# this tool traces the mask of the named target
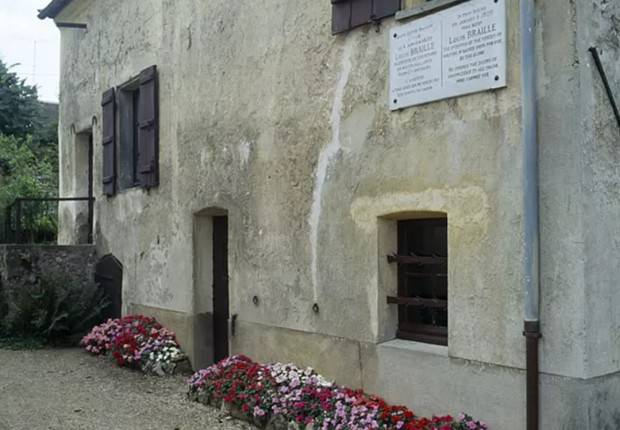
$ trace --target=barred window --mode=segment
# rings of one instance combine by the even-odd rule
[[[448,287],[447,218],[426,218],[398,221],[398,248],[397,253],[387,257],[389,262],[398,264],[398,292],[396,297],[388,297],[388,303],[398,305],[398,322],[397,337],[405,339],[443,345],[447,345],[448,309]]]

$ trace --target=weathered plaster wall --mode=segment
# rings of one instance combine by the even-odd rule
[[[540,281],[541,285],[540,314],[543,337],[541,344],[542,370],[559,375],[584,377],[585,334],[583,330],[585,317],[583,252],[583,223],[581,183],[581,131],[576,120],[579,110],[577,101],[579,96],[578,64],[575,60],[575,22],[576,10],[573,3],[546,2],[537,4],[538,16],[538,78],[540,203]]]
[[[395,308],[385,304],[385,295],[394,291],[394,267],[387,266],[385,255],[394,244],[394,219],[418,211],[446,212],[449,224],[450,335],[443,365],[427,359],[424,371],[445,386],[454,383],[446,369],[457,359],[479,363],[462,367],[461,389],[489,364],[508,368],[520,385],[524,360],[522,329],[522,195],[521,178],[518,2],[508,2],[508,88],[391,112],[387,108],[388,32],[365,27],[337,37],[330,36],[330,4],[281,0],[249,1],[145,0],[139,2],[76,0],[58,20],[87,22],[88,31],[62,29],[61,150],[63,192],[67,192],[72,176],[70,125],[86,130],[100,114],[101,92],[124,83],[152,64],[158,64],[160,87],[160,186],[148,192],[133,188],[108,199],[100,195],[101,127],[94,123],[97,247],[101,253],[111,252],[124,264],[124,303],[168,310],[190,316],[210,312],[206,282],[200,282],[194,252],[195,216],[207,207],[228,210],[231,313],[238,315],[240,341],[233,341],[237,352],[249,350],[266,357],[243,329],[255,326],[311,333],[313,345],[333,345],[335,355],[315,364],[331,372],[332,360],[347,358],[348,342],[370,345],[392,338]],[[575,30],[597,22],[612,22],[570,2],[537,3],[541,156],[542,370],[547,374],[583,378],[617,370],[619,347],[603,341],[618,331],[618,293],[612,292],[615,269],[598,272],[617,248],[611,228],[618,199],[612,187],[612,161],[585,153],[600,145],[599,154],[614,148],[606,101],[585,58]],[[376,348],[369,363],[371,373],[383,374],[388,363],[406,365],[401,350]],[[413,388],[382,386],[384,395],[418,404]],[[462,396],[449,393],[434,406],[443,410],[461,407]],[[283,343],[280,357],[298,358],[295,342]],[[491,377],[483,384],[498,384],[503,393],[524,391]],[[483,389],[481,403],[496,393]],[[608,215],[594,217],[603,203]],[[259,307],[251,303],[254,294],[261,298]],[[318,315],[311,311],[315,302],[321,306]],[[388,28],[395,22],[387,19],[381,27]],[[599,304],[606,313],[594,316]],[[344,346],[329,339],[344,339]]]
[[[386,307],[377,294],[377,264],[385,264],[377,249],[377,217],[394,212],[429,210],[448,212],[450,227],[451,274],[455,281],[451,293],[451,354],[511,365],[521,365],[519,245],[520,183],[518,62],[510,54],[509,88],[392,113],[386,109],[387,75],[387,34],[361,29],[337,39],[329,35],[330,10],[319,4],[301,7],[283,1],[235,3],[161,2],[148,1],[113,7],[93,2],[85,18],[89,31],[63,30],[63,97],[76,95],[77,102],[63,104],[63,135],[68,123],[88,124],[98,111],[101,91],[128,80],[149,64],[158,64],[160,75],[161,151],[161,185],[148,194],[135,188],[108,199],[99,196],[97,204],[98,247],[114,253],[127,268],[127,301],[185,312],[192,312],[192,215],[205,207],[225,207],[230,215],[231,310],[242,320],[371,341],[376,340]],[[517,27],[510,25],[509,53],[516,50]],[[256,293],[265,306],[255,309],[250,300]],[[517,22],[517,8],[508,7],[510,23]],[[311,312],[314,301],[321,306],[320,317]],[[101,166],[101,151],[96,151],[96,169]],[[347,304],[348,314],[342,313],[342,302]],[[105,24],[116,22],[114,32]]]
[[[419,415],[441,414],[448,410],[455,414],[462,410],[485,419],[493,430],[516,430],[525,428],[525,371],[510,367],[489,365],[484,363],[450,357],[442,347],[397,340],[376,344],[243,322],[239,329],[241,334],[233,339],[233,351],[241,351],[265,362],[293,360],[303,366],[320,367],[323,374],[352,386],[389,398],[392,403],[411,405]],[[540,378],[541,412],[539,428],[547,430],[598,429],[615,430],[620,428],[620,374],[586,380],[541,373]]]
[[[582,159],[582,194],[584,261],[584,296],[587,312],[584,326],[586,343],[585,366],[587,377],[595,377],[620,371],[620,264],[620,189],[618,185],[620,181],[620,128],[616,121],[600,75],[588,51],[589,47],[597,47],[617,103],[620,101],[620,3],[604,0],[598,0],[579,4],[577,58],[579,59],[581,92],[579,97],[580,113],[580,123],[583,134],[580,151]]]

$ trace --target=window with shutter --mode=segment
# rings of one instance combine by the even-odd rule
[[[147,188],[157,186],[159,181],[158,150],[158,105],[157,82],[157,73],[156,66],[152,66],[140,72],[140,81],[138,115],[139,165],[139,177],[141,186]]]
[[[395,14],[400,8],[400,0],[331,0],[332,6],[332,34],[336,34],[344,32],[359,26],[377,21]]]
[[[114,195],[115,191],[116,166],[115,135],[116,124],[115,105],[115,92],[113,87],[102,94],[102,135],[103,157],[102,176],[103,194],[109,196]]]

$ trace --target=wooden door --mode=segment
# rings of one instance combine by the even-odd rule
[[[88,224],[87,243],[92,245],[93,241],[94,217],[94,201],[93,178],[93,161],[94,155],[93,136],[92,131],[88,137],[88,191],[87,189],[88,197]]]
[[[216,362],[228,356],[229,355],[228,338],[229,302],[228,277],[228,216],[213,216],[213,303],[214,359]]]
[[[95,280],[103,290],[106,297],[110,304],[106,309],[103,314],[104,319],[111,318],[120,318],[122,311],[122,289],[123,265],[112,255],[110,254],[103,257],[97,264],[95,272]]]

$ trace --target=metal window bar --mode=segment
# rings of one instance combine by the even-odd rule
[[[18,198],[11,204],[6,207],[4,217],[4,243],[20,244],[29,243],[53,243],[57,242],[58,208],[60,202],[87,202],[87,232],[86,243],[93,243],[94,197],[66,197],[64,198]]]
[[[398,252],[387,256],[388,263],[398,263],[398,292],[396,296],[387,297],[387,303],[397,305],[399,322],[396,335],[399,338],[443,345],[447,345],[447,334],[448,304],[447,297],[448,261],[445,234],[447,226],[445,219],[413,220],[399,221]]]

